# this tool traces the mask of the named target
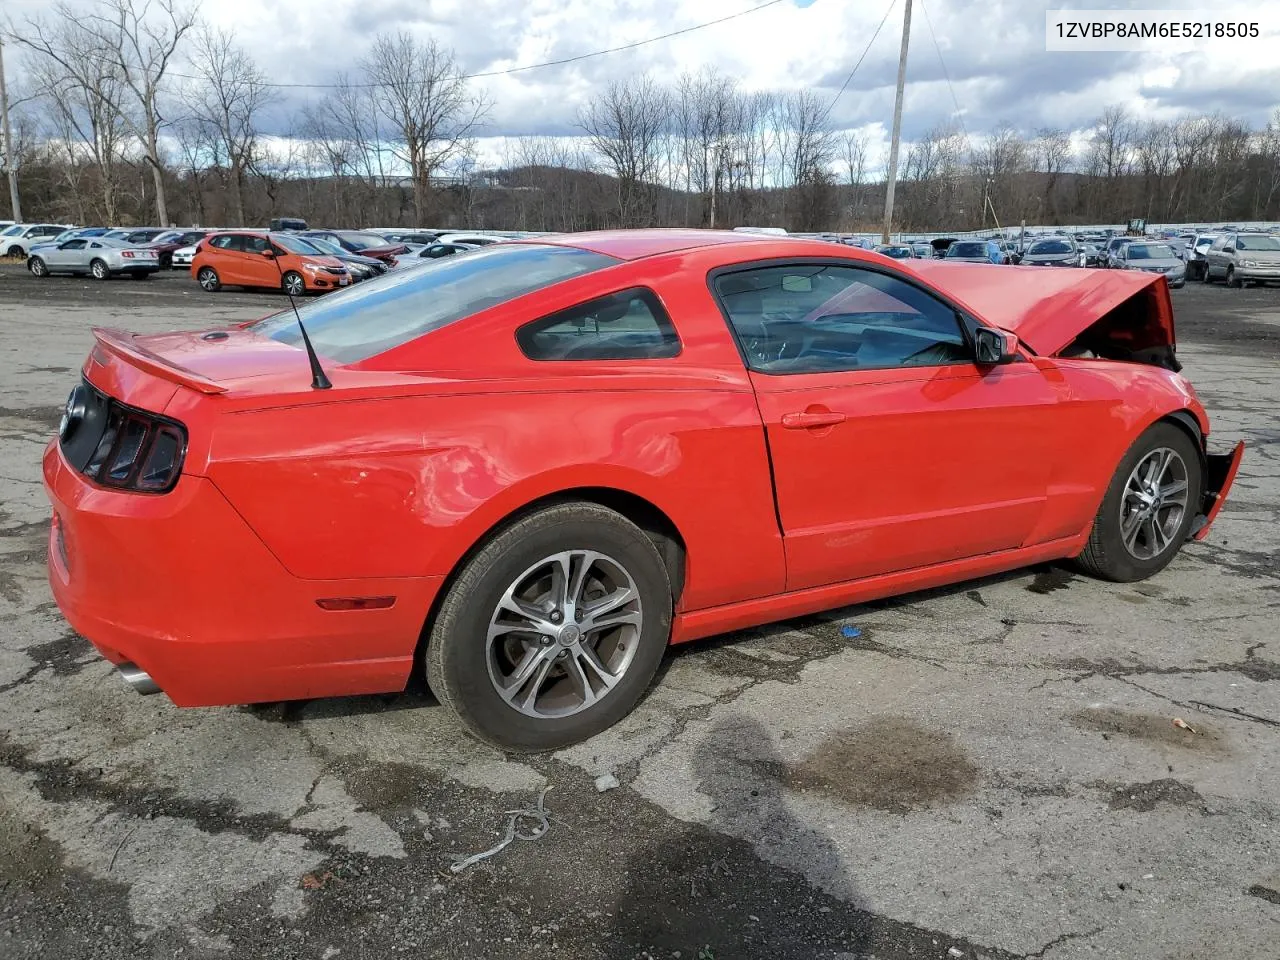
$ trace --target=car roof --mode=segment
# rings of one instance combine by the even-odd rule
[[[532,244],[548,244],[573,247],[610,256],[622,260],[636,260],[700,247],[731,244],[790,243],[818,249],[829,249],[831,244],[826,241],[741,232],[685,229],[641,229],[586,232],[574,234],[551,235],[512,242]]]

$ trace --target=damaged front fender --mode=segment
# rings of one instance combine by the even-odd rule
[[[1190,537],[1200,541],[1206,538],[1212,525],[1222,508],[1239,469],[1245,446],[1244,441],[1239,441],[1229,453],[1214,454],[1206,451],[1205,456],[1204,490],[1200,510],[1192,524]]]

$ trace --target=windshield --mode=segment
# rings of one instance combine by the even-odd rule
[[[340,235],[350,243],[361,248],[377,247],[389,245],[386,239],[373,234],[367,234],[351,232],[345,232]]]
[[[1,236],[14,236],[22,233],[25,228],[21,225],[14,225],[5,229],[0,235]]]
[[[947,257],[976,257],[985,258],[987,255],[986,245],[982,243],[966,242],[958,242],[953,244],[948,248]]]
[[[1280,251],[1280,239],[1272,236],[1262,235],[1239,235],[1236,244],[1237,250],[1262,251],[1268,251],[1273,252]]]
[[[301,317],[317,353],[342,363],[353,363],[397,347],[431,331],[495,305],[573,277],[619,263],[615,258],[575,248],[540,245],[502,245],[464,257],[449,257],[427,262],[410,271],[397,271],[299,307]],[[289,344],[300,344],[301,336],[292,310],[267,317],[249,329]]]
[[[305,238],[304,242],[309,243],[323,253],[331,255],[347,256],[350,254],[345,249],[329,240],[324,238],[309,236]]]
[[[1176,259],[1173,249],[1165,244],[1144,244],[1130,243],[1127,248],[1127,258],[1131,260],[1156,259]]]
[[[1071,244],[1065,241],[1057,240],[1035,242],[1027,252],[1031,255],[1056,254],[1069,254],[1073,252]]]
[[[305,255],[324,255],[324,251],[317,248],[311,241],[298,237],[279,234],[271,234],[272,243],[290,253]]]
[[[897,258],[913,258],[913,252],[910,247],[898,246],[879,246],[876,251],[890,257]]]

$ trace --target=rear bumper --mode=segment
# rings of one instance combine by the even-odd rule
[[[441,578],[403,578],[368,580],[300,580],[286,571],[208,479],[184,475],[170,494],[152,495],[109,490],[90,483],[67,464],[54,440],[44,454],[44,483],[53,507],[47,571],[53,595],[68,622],[115,665],[132,664],[149,676],[175,703],[184,706],[219,705],[394,691],[402,689],[411,671],[417,640]],[[321,598],[395,596],[391,608],[326,611],[316,604]]]
[[[1196,540],[1205,539],[1224,504],[1238,471],[1245,447],[1244,441],[1239,441],[1229,453],[1221,454],[1206,453],[1205,489],[1201,510],[1194,521],[1191,537]]]
[[[161,268],[158,260],[135,264],[126,264],[119,266],[111,267],[112,274],[134,274],[153,273],[158,272]]]

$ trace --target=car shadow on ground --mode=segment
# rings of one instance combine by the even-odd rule
[[[882,921],[861,907],[855,886],[831,840],[798,820],[790,811],[781,776],[760,774],[787,770],[768,730],[754,720],[734,716],[716,724],[698,746],[693,759],[696,789],[706,800],[710,823],[686,823],[631,852],[603,954],[611,960],[641,956],[703,958],[782,958],[827,955],[833,951],[861,958],[884,933],[876,928]],[[788,853],[787,861],[798,847],[814,872],[827,878],[824,891],[784,867],[763,869],[751,847]],[[768,829],[746,841],[724,835],[717,826],[743,820],[768,823]]]

